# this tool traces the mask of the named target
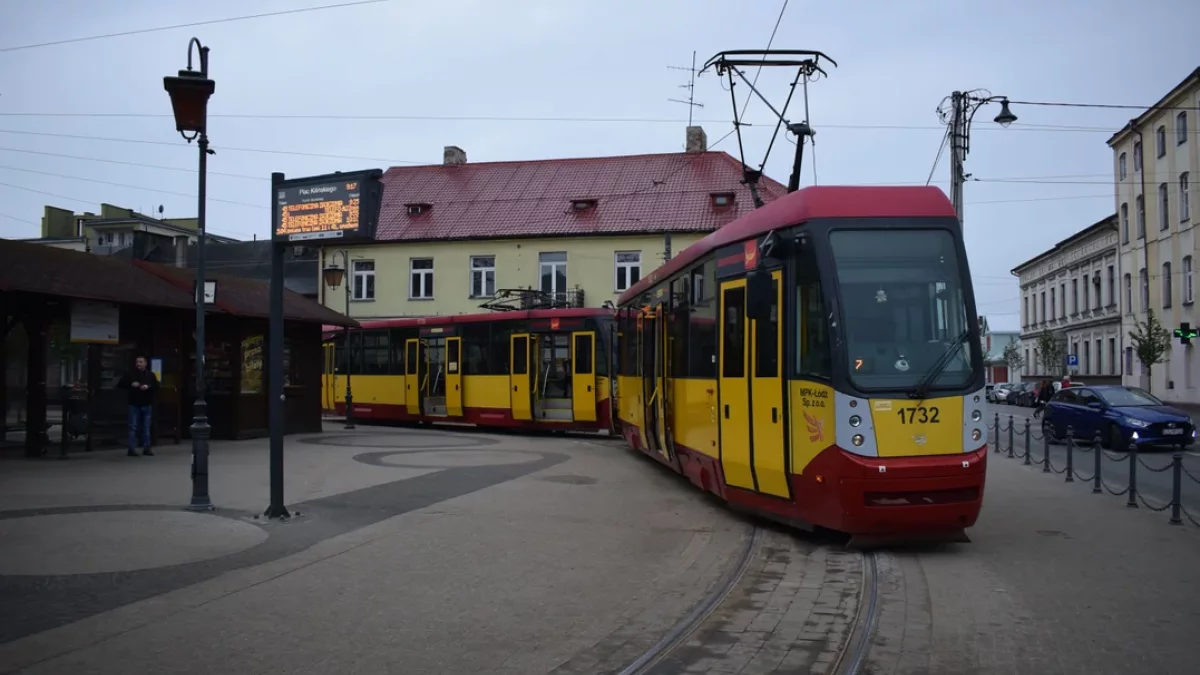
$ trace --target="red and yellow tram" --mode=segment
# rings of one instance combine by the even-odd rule
[[[974,301],[959,220],[942,191],[925,187],[821,187],[795,191],[712,233],[630,288],[618,301],[618,427],[628,443],[735,506],[802,528],[821,527],[848,533],[864,543],[897,537],[963,540],[981,511],[986,465],[986,423],[983,417],[984,376]]]
[[[613,348],[613,310],[572,308],[507,311],[465,315],[371,321],[349,332],[329,331],[325,337],[325,377],[322,396],[327,410],[344,416],[348,378],[354,417],[357,421],[452,422],[482,426],[585,431],[612,430],[613,406],[610,366]]]

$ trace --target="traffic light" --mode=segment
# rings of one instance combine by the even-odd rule
[[[1185,345],[1190,344],[1191,339],[1195,339],[1200,338],[1200,330],[1191,328],[1189,322],[1181,322],[1179,328],[1174,330],[1174,336],[1180,340],[1181,344]]]

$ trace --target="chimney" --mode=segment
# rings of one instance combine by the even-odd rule
[[[443,164],[448,166],[451,165],[461,165],[467,163],[466,155],[464,150],[456,146],[444,146]]]
[[[702,127],[698,126],[688,126],[686,129],[686,153],[699,153],[707,151],[707,137]]]

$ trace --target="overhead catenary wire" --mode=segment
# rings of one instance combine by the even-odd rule
[[[944,151],[948,144],[950,133],[948,127],[946,132],[943,136],[929,174],[925,183],[926,186],[930,185]]]
[[[250,15],[245,15],[163,26],[146,28],[96,35],[63,39],[23,45],[0,47],[0,53],[4,53],[106,39],[195,27],[242,21],[349,7],[390,2],[392,0],[357,0],[351,2],[268,12]]]

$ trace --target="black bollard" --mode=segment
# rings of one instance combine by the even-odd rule
[[[1182,464],[1183,456],[1182,452],[1177,450],[1173,455],[1172,462],[1173,481],[1172,503],[1171,516],[1169,522],[1173,525],[1182,525],[1181,512],[1181,492]]]
[[[1102,493],[1102,484],[1101,471],[1103,450],[1101,437],[1098,431],[1094,440],[1094,475],[1092,492],[1096,494]]]
[[[1066,440],[1066,454],[1067,458],[1065,482],[1074,482],[1073,470],[1074,431],[1072,426],[1068,426]]]
[[[1046,434],[1043,438],[1044,442],[1043,472],[1043,473],[1047,473],[1051,472],[1050,459],[1049,450],[1050,452],[1050,435]]]
[[[1136,498],[1137,486],[1136,488],[1137,466],[1137,448],[1136,443],[1131,443],[1127,457],[1130,465],[1129,470],[1129,476],[1128,497],[1126,506],[1132,508],[1138,508],[1138,504]]]
[[[1013,417],[1010,413],[1009,419],[1008,436],[1008,445],[1011,453],[1014,443],[1014,422]]]

